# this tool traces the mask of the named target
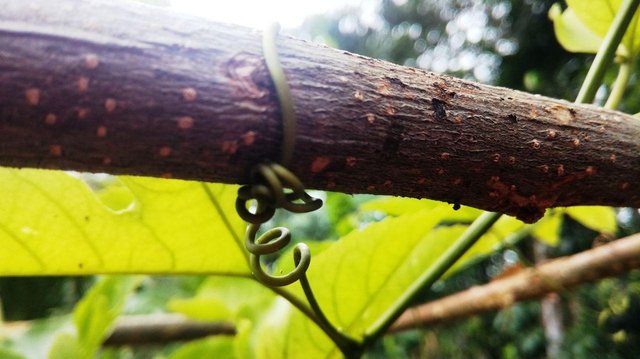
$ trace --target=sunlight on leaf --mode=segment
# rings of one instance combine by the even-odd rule
[[[234,355],[234,337],[227,337],[217,336],[187,343],[183,345],[177,350],[169,356],[169,359],[190,359],[213,358],[227,358],[231,359],[240,357]]]
[[[116,318],[120,315],[126,299],[141,282],[142,276],[110,276],[103,278],[97,282],[75,307],[73,317],[77,332],[78,342],[82,351],[89,357],[98,350],[103,340],[114,323]]]
[[[122,177],[105,187],[92,190],[82,179],[60,171],[24,170],[0,168],[0,193],[4,199],[0,205],[0,245],[4,249],[0,253],[0,275],[11,275],[125,273],[212,273],[248,275],[249,271],[240,240],[245,225],[235,213],[234,206],[237,187],[219,184],[203,184],[196,182],[135,177]]]
[[[573,10],[569,8],[562,12],[560,4],[555,3],[549,11],[549,18],[553,21],[555,34],[558,41],[565,50],[572,52],[593,53],[597,53],[603,38],[596,35],[580,21]]]
[[[398,197],[381,197],[366,202],[360,205],[360,211],[379,211],[391,216],[397,216],[422,210],[431,209],[438,205],[440,202],[424,199],[418,199]]]
[[[0,358],[5,359],[26,359],[26,357],[22,355],[15,352],[8,348],[0,347]]]
[[[364,333],[397,299],[467,228],[466,224],[435,226],[451,214],[449,205],[442,203],[434,208],[422,210],[397,217],[388,217],[383,221],[371,224],[363,230],[352,232],[313,258],[309,273],[309,278],[317,298],[331,322],[346,333],[359,340]],[[281,320],[286,322],[270,323],[268,332],[272,337],[275,333],[286,338],[277,340],[274,346],[262,346],[262,358],[281,357],[285,354],[292,358],[318,357],[323,358],[340,357],[338,349],[314,324],[293,309],[282,309]],[[484,235],[447,273],[445,277],[467,265],[480,256],[494,251],[504,238],[500,232],[520,229],[524,224],[512,217],[505,217],[496,224],[496,229]],[[307,357],[304,353],[314,353]]]
[[[175,299],[169,302],[168,309],[174,312],[180,313],[194,319],[203,320],[235,320],[239,318],[257,319],[262,313],[264,308],[269,306],[275,297],[274,293],[254,280],[243,278],[212,276],[201,285],[196,296],[188,299]]]
[[[563,211],[554,211],[553,213],[550,211],[548,209],[546,215],[532,226],[531,233],[534,237],[546,243],[551,246],[556,246],[560,239],[560,228],[562,220],[563,215]]]
[[[574,12],[577,19],[593,33],[599,37],[604,38],[621,4],[622,0],[592,0],[588,1],[580,0],[567,0],[568,7]],[[640,15],[637,12],[629,25],[628,29],[623,38],[621,43],[627,56],[635,56],[640,49],[640,26],[638,26],[638,20]]]
[[[87,356],[82,350],[81,346],[75,336],[69,333],[62,333],[56,337],[54,341],[48,356],[49,359],[84,359],[89,358],[92,356]]]
[[[120,314],[124,306],[125,300],[142,281],[142,276],[111,276],[101,278],[89,291],[75,307],[73,315],[73,321],[75,325],[75,335],[66,331],[60,332],[55,339],[49,353],[49,359],[81,359],[94,357],[100,348],[103,340],[108,334],[116,319]]]
[[[326,359],[343,357],[327,336],[313,323],[282,298],[278,298],[258,327],[257,330],[256,359],[279,359],[284,358],[293,359],[322,358]]]
[[[363,203],[359,208],[362,211],[376,211],[381,212],[389,216],[398,216],[427,209],[431,209],[444,204],[443,202],[433,200],[398,197],[381,197]],[[457,210],[450,209],[445,220],[457,222],[472,222],[483,211],[467,206],[463,206]]]
[[[447,245],[445,241],[438,241],[428,235],[449,210],[445,204],[432,209],[428,209],[394,218],[390,217],[381,222],[371,224],[363,230],[353,232],[341,239],[332,246],[313,258],[308,275],[320,304],[332,323],[348,333],[358,337],[379,317]]]
[[[577,206],[566,208],[566,213],[574,219],[586,227],[598,232],[616,234],[617,226],[615,210],[611,207],[597,206]]]

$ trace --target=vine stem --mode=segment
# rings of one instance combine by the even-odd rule
[[[484,212],[479,216],[442,256],[419,277],[377,321],[373,323],[365,333],[363,345],[368,346],[386,333],[395,320],[403,313],[414,300],[417,294],[429,288],[451,268],[455,263],[480,237],[486,233],[501,216],[501,213]],[[640,0],[624,0],[619,9],[599,49],[580,90],[575,102],[580,103],[591,102],[601,82],[607,67],[610,63],[617,48],[621,41],[626,30],[638,7]],[[623,79],[617,81],[614,90],[621,99],[624,88]],[[625,76],[621,74],[618,78]],[[614,99],[610,101],[620,101]]]
[[[618,107],[630,78],[632,71],[632,66],[635,62],[634,59],[625,59],[620,65],[619,71],[615,81],[614,82],[611,92],[604,107],[608,109],[615,109]]]
[[[602,80],[607,67],[610,63],[640,3],[640,0],[624,0],[615,16],[609,29],[596,55],[593,63],[588,72],[584,82],[576,98],[576,103],[589,103],[593,101],[596,92]]]

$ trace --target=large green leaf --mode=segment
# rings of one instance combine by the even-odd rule
[[[83,352],[82,348],[77,338],[73,334],[65,332],[61,332],[55,339],[52,346],[47,359],[83,359],[90,358],[93,356],[87,354]]]
[[[234,210],[235,186],[184,181],[133,177],[122,177],[103,186],[90,186],[81,178],[57,171],[23,170],[0,168],[0,195],[3,199],[0,206],[0,275],[125,273],[210,273],[250,275],[240,240],[244,225]]]
[[[466,230],[467,225],[437,225],[451,216],[451,208],[446,204],[440,204],[433,207],[407,213],[398,217],[389,217],[344,237],[312,259],[308,277],[321,307],[331,322],[343,332],[360,341],[365,333],[396,301],[444,252]],[[340,356],[338,349],[315,325],[290,306],[282,304],[273,309],[279,314],[266,318],[259,329],[258,358],[331,358]],[[469,264],[472,259],[494,250],[504,237],[503,233],[522,227],[523,223],[505,215],[492,231],[483,236],[456,264],[447,274]]]
[[[621,4],[622,0],[592,0],[588,1],[580,0],[567,0],[567,4],[581,22],[598,37],[604,38]],[[629,26],[622,40],[622,44],[628,55],[634,56],[640,49],[640,28],[638,21],[640,15],[636,13]]]
[[[432,209],[428,209],[393,218],[389,217],[383,221],[371,224],[363,230],[353,232],[342,238],[332,246],[313,258],[308,275],[321,306],[332,323],[358,339],[364,332],[411,284],[449,244],[432,235],[432,230],[449,211],[447,205],[440,205]]]
[[[549,11],[549,16],[553,22],[555,34],[558,41],[566,50],[572,52],[597,53],[603,38],[594,33],[585,25],[579,19],[571,8],[562,11],[560,5],[555,3]]]
[[[279,359],[283,358],[294,359],[341,358],[340,353],[328,337],[311,321],[283,299],[278,299],[267,313],[257,329],[256,358],[261,359]]]
[[[548,210],[543,218],[531,226],[531,234],[538,239],[545,242],[551,246],[556,246],[560,239],[560,227],[563,216],[563,211],[557,210],[552,211]]]
[[[615,234],[617,227],[615,210],[611,207],[597,206],[577,206],[566,208],[566,213],[574,219],[586,227],[598,232],[602,232],[606,233]]]

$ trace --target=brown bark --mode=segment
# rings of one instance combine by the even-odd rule
[[[211,22],[127,1],[116,0],[0,1],[0,165],[170,177],[232,183],[244,182],[249,168],[257,162],[278,159],[282,132],[275,92],[265,68],[260,45],[260,32]],[[640,121],[624,114],[456,79],[343,52],[280,35],[277,46],[292,91],[299,125],[292,169],[308,187],[352,193],[370,193],[432,198],[512,214],[529,221],[537,219],[546,207],[590,204],[640,207]]]
[[[390,331],[394,332],[441,323],[449,322],[453,320],[508,307],[517,302],[537,298],[582,284],[625,273],[633,269],[640,268],[640,233],[571,256],[555,259],[505,278],[497,280],[485,285],[471,288],[444,298],[409,309],[395,322]]]
[[[110,336],[106,338],[102,345],[107,346],[163,344],[171,342],[192,340],[214,335],[223,335],[232,336],[236,334],[236,329],[232,323],[222,322],[207,322],[190,320],[180,315],[170,314],[156,314],[150,315],[123,316],[118,320],[114,329]]]

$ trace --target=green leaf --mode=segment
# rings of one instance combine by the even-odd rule
[[[593,53],[597,53],[603,39],[594,33],[578,19],[573,9],[569,8],[562,12],[560,4],[556,3],[549,9],[549,16],[553,22],[555,34],[558,41],[566,50],[572,52]]]
[[[83,352],[82,348],[75,336],[69,333],[60,333],[54,341],[48,356],[49,359],[85,359],[93,357]]]
[[[256,359],[278,359],[282,358],[293,359],[321,358],[326,359],[343,357],[339,351],[327,336],[312,322],[287,302],[281,299],[276,301],[269,312],[261,322],[256,334]]]
[[[257,332],[253,330],[261,321],[276,300],[285,300],[277,296],[271,291],[254,280],[242,278],[214,276],[207,279],[202,285],[198,293],[194,298],[183,300],[174,300],[169,303],[169,309],[199,320],[232,320],[237,328],[232,347],[236,358],[249,358],[253,356]],[[210,354],[200,357],[229,357],[229,354],[222,356]],[[207,307],[207,303],[218,307],[212,309]],[[214,310],[224,314],[216,317]],[[271,333],[272,337],[276,333]]]
[[[449,211],[448,206],[442,204],[432,209],[427,209],[395,218],[390,217],[380,222],[371,224],[363,230],[355,231],[344,237],[318,255],[313,257],[308,276],[321,306],[332,323],[357,338],[371,325],[422,272],[437,255],[443,251],[447,244],[430,235],[431,231]]]
[[[360,207],[360,211],[377,211],[382,212],[389,216],[399,216],[427,209],[432,209],[439,205],[443,205],[443,202],[431,200],[397,197],[383,197],[363,203]],[[450,221],[465,222],[472,222],[482,211],[468,206],[464,206],[457,210],[450,209],[446,219]]]
[[[169,359],[191,359],[214,358],[230,358],[228,359],[239,358],[234,353],[234,337],[229,337],[217,336],[191,342],[183,345],[169,356]]]
[[[0,275],[78,274],[113,273],[207,273],[250,275],[241,240],[245,225],[235,213],[234,206],[237,186],[137,177],[121,177],[101,182],[89,181],[85,175],[70,175],[66,172],[0,168],[0,194],[3,199],[0,206]]]
[[[562,217],[563,211],[556,210],[552,212],[547,210],[547,214],[539,221],[532,225],[531,234],[539,240],[546,242],[549,246],[556,246],[560,239],[560,226],[562,221]]]
[[[236,320],[240,318],[256,319],[263,315],[264,308],[268,307],[275,297],[271,291],[252,279],[216,276],[212,276],[203,283],[195,297],[188,299],[178,299],[170,301],[168,309],[198,320]]]
[[[566,208],[566,213],[574,219],[586,227],[598,232],[615,234],[617,228],[615,211],[612,207],[596,206],[578,206],[574,207],[570,207]]]
[[[451,210],[448,204],[439,204],[435,208],[422,210],[397,217],[388,217],[383,221],[371,224],[363,230],[355,231],[344,237],[318,255],[313,256],[308,276],[319,304],[333,325],[357,340],[361,340],[368,328],[379,319],[406,289],[413,284],[469,226],[465,224],[436,226],[444,220],[448,220]],[[277,306],[271,322],[267,318],[259,329],[257,350],[259,358],[274,358],[339,357],[340,353],[330,340],[311,322],[287,305]],[[493,251],[504,238],[503,233],[524,227],[523,223],[511,217],[504,217],[494,230],[486,234],[448,271],[447,275],[466,265],[479,256]]]
[[[234,319],[227,302],[219,298],[205,297],[193,297],[195,298],[183,299],[173,299],[168,302],[167,309],[170,311],[182,314],[190,318],[205,321],[221,321]]]
[[[0,358],[5,359],[26,359],[26,357],[11,350],[11,349],[1,346],[0,347]]]
[[[77,332],[78,342],[83,352],[90,357],[98,350],[103,340],[116,319],[120,315],[126,299],[129,295],[142,281],[142,277],[138,276],[110,276],[103,278],[97,282],[75,307],[73,317]]]
[[[597,36],[604,38],[623,0],[592,0],[588,1],[580,0],[567,0],[568,7],[573,11],[582,24]],[[639,14],[636,13],[629,26],[622,40],[621,44],[624,48],[623,52],[630,57],[634,57],[640,49],[640,27],[638,24]]]
[[[391,216],[397,216],[405,214],[433,208],[440,204],[441,202],[423,199],[418,199],[398,197],[383,197],[371,200],[360,205],[360,211],[379,211]]]

